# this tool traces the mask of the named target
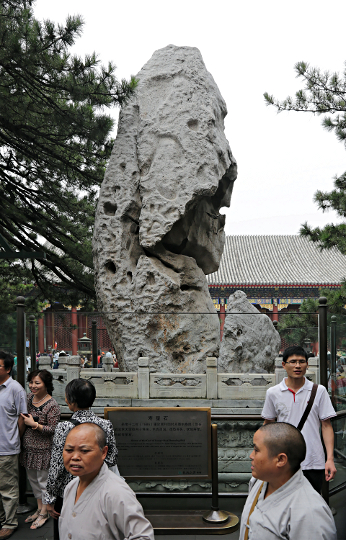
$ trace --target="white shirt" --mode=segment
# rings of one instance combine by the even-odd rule
[[[262,412],[263,418],[272,420],[276,418],[278,422],[287,422],[297,427],[310,398],[313,383],[304,377],[305,381],[304,385],[296,392],[295,396],[288,388],[284,379],[277,385],[267,390],[265,402]],[[301,466],[303,470],[310,469],[324,469],[325,465],[325,458],[320,435],[320,422],[336,415],[328,394],[324,386],[318,384],[318,387],[313,406],[303,427],[302,431],[307,447],[306,457]]]
[[[154,540],[154,534],[151,524],[144,516],[142,507],[136,498],[134,493],[124,480],[109,470],[106,464],[103,464],[98,474],[81,495],[75,505],[75,501],[79,478],[72,480],[65,489],[63,506],[59,523],[59,533],[61,540],[121,540],[125,539],[138,540]]]
[[[265,499],[264,498],[268,483],[264,483],[256,506],[249,519],[249,533],[248,540],[336,540],[337,536],[334,518],[327,504],[304,476],[300,468],[285,484]],[[263,481],[257,480],[253,484],[250,480],[250,491],[242,513],[240,529],[239,540],[244,540],[246,525],[252,504]]]

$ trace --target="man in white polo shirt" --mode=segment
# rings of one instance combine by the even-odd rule
[[[289,423],[297,427],[302,417],[310,398],[313,385],[305,376],[308,366],[308,359],[306,351],[300,346],[291,346],[284,351],[282,364],[288,376],[283,379],[281,383],[267,390],[265,402],[262,412],[262,416],[265,420],[264,424],[276,421]],[[318,385],[316,395],[312,407],[301,431],[306,443],[307,450],[306,457],[301,466],[304,474],[316,490],[320,493],[324,474],[327,481],[335,477],[336,470],[334,462],[334,434],[330,419],[336,415],[328,394],[324,386]],[[327,458],[326,462],[320,435],[320,425],[322,429],[322,436],[326,448]]]

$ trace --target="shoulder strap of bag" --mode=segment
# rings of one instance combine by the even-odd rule
[[[249,522],[251,515],[253,512],[255,508],[257,503],[264,484],[264,482],[263,481],[259,489],[258,490],[254,500],[251,507],[247,521],[245,530],[244,539],[244,540],[248,540],[249,530]]]
[[[71,423],[75,425],[73,426],[77,426],[81,424],[81,422],[76,419],[70,418],[69,421]]]
[[[318,386],[316,383],[314,383],[311,392],[310,398],[307,405],[305,410],[297,427],[298,430],[301,431],[310,412],[315,399],[316,394]]]

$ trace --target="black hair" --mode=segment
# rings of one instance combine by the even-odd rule
[[[41,370],[39,369],[33,371],[28,374],[27,381],[30,382],[37,376],[39,376],[46,388],[48,394],[51,395],[54,389],[53,382],[53,377],[51,373],[48,370],[44,369]]]
[[[11,354],[4,351],[0,351],[0,359],[2,359],[4,363],[4,366],[5,370],[9,369],[10,367],[10,376],[14,365],[14,358]]]
[[[291,346],[287,348],[286,348],[283,353],[283,362],[286,363],[289,357],[294,355],[298,356],[302,356],[305,357],[306,362],[308,359],[308,355],[306,351],[300,346]]]
[[[94,386],[89,380],[81,379],[74,379],[67,384],[65,391],[66,400],[67,400],[69,404],[76,404],[79,409],[91,407],[96,397],[96,391]]]
[[[306,444],[304,438],[299,430],[294,426],[288,423],[282,422],[274,422],[261,426],[259,429],[265,433],[265,438],[264,443],[268,450],[268,454],[270,458],[274,457],[281,453],[286,454],[290,468],[293,473],[297,472],[306,455]]]

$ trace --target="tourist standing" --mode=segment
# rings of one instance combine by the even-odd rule
[[[253,436],[254,449],[250,455],[252,475],[249,488],[249,494],[244,506],[240,527],[239,540],[336,540],[337,535],[333,516],[331,511],[326,503],[304,476],[300,465],[304,460],[306,452],[305,440],[299,430],[290,424],[280,422],[262,426]]]
[[[53,388],[53,378],[51,373],[45,369],[33,371],[28,377],[31,392],[28,397],[28,415],[22,415],[27,429],[24,434],[22,443],[23,449],[21,456],[21,462],[25,467],[27,471],[27,475],[35,497],[37,500],[37,510],[24,521],[27,523],[32,523],[30,529],[37,529],[43,526],[49,518],[46,505],[43,501],[46,487],[54,432],[59,421],[60,417],[60,409],[58,404],[52,396]]]
[[[0,531],[0,540],[8,539],[18,527],[18,520],[16,516],[16,511],[19,500],[18,471],[18,455],[20,452],[20,437],[24,431],[24,422],[21,413],[27,413],[26,393],[20,384],[12,379],[11,374],[14,364],[14,360],[12,356],[4,351],[0,351],[0,522],[2,527]]]
[[[64,468],[63,451],[66,438],[69,432],[77,425],[83,423],[92,423],[100,426],[106,435],[106,442],[108,449],[105,461],[108,467],[116,469],[118,451],[117,451],[113,427],[110,421],[100,418],[93,413],[90,409],[96,397],[96,391],[94,386],[90,381],[83,379],[75,379],[66,385],[65,394],[65,400],[69,408],[73,413],[70,421],[65,421],[60,423],[57,428],[54,436],[52,453],[49,470],[45,500],[47,504],[47,509],[51,516],[55,518],[54,527],[55,531],[53,536],[58,537],[58,521],[62,505],[65,488],[74,477]]]
[[[308,366],[308,359],[306,351],[300,346],[291,346],[284,351],[282,365],[288,375],[279,384],[267,390],[265,402],[262,412],[262,416],[267,424],[276,420],[280,422],[287,422],[298,428],[308,403],[313,395],[313,383],[305,377]],[[313,404],[304,424],[300,429],[305,440],[307,449],[305,459],[302,464],[303,472],[314,488],[320,493],[322,488],[323,476],[328,481],[334,478],[336,471],[334,460],[334,434],[330,419],[336,415],[326,389],[321,385],[316,386]],[[326,449],[327,459],[325,459],[320,433],[320,426],[322,430],[322,436]]]
[[[117,540],[121,538],[139,540],[154,540],[154,534],[152,526],[144,515],[143,510],[134,493],[124,480],[110,471],[104,462],[107,454],[106,434],[99,426],[89,423],[84,423],[71,430],[67,436],[63,452],[65,468],[76,478],[69,483],[65,490],[61,519],[59,525],[60,537],[64,539],[84,540],[94,538],[106,540]]]

